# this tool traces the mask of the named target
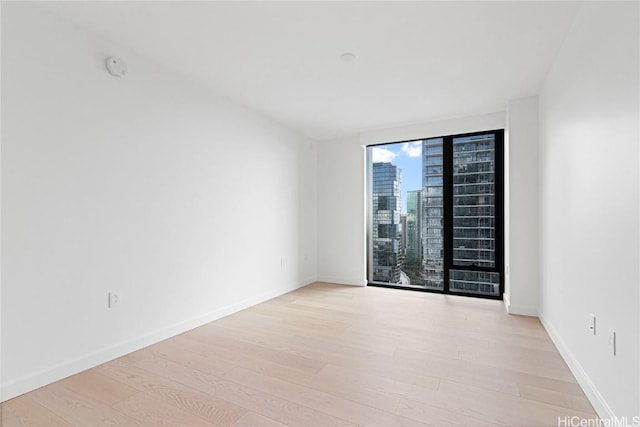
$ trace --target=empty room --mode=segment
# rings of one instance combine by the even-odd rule
[[[5,426],[640,426],[640,1],[129,1],[1,1],[1,148],[0,425]]]

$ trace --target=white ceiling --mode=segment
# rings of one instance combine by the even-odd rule
[[[368,130],[463,115],[504,110],[507,99],[536,94],[579,8],[579,2],[533,2],[515,1],[493,2],[396,2],[267,2],[160,2],[87,2],[49,2],[46,6],[58,14],[135,50],[293,129],[319,140],[344,136]],[[345,52],[354,52],[358,58],[351,62],[340,61],[339,56]]]

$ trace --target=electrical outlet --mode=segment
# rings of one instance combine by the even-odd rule
[[[119,306],[121,298],[120,294],[115,292],[110,292],[108,295],[108,307],[110,308],[114,308]]]
[[[615,331],[611,330],[609,333],[609,337],[608,342],[610,348],[613,356],[617,356],[616,355],[617,348],[616,350],[617,342],[617,335]]]
[[[592,314],[590,314],[589,323],[589,330],[593,333],[591,334],[596,335],[596,316]]]

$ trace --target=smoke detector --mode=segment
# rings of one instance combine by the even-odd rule
[[[115,57],[108,57],[106,61],[106,68],[110,74],[116,77],[122,77],[126,75],[128,71],[126,63],[122,59]]]

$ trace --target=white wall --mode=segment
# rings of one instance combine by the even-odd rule
[[[408,125],[365,132],[360,135],[360,144],[367,145],[416,139],[474,132],[486,130],[502,129],[506,126],[505,119],[505,111],[500,111],[470,116],[466,116]]]
[[[639,394],[639,286],[639,166],[639,11],[637,2],[585,2],[544,84],[540,99],[541,137],[541,258],[542,270],[541,319],[602,417],[640,415]],[[617,355],[613,356],[607,343],[610,329],[618,333]],[[587,328],[589,313],[597,316],[597,333],[594,337]]]
[[[3,3],[2,10],[2,396],[3,400],[244,307],[288,291],[316,279],[315,143],[211,93],[137,54],[69,24],[29,3]],[[119,80],[107,74],[103,64],[107,55],[122,56],[129,64],[129,75]],[[107,309],[107,292],[121,291],[121,307]]]
[[[366,284],[365,195],[365,151],[357,138],[321,142],[317,146],[317,169],[318,241],[318,257],[317,262],[318,280],[336,283],[362,286]]]
[[[317,155],[318,167],[318,279],[341,284],[362,285],[366,284],[366,222],[365,197],[365,146],[369,144],[424,138],[452,134],[505,128],[505,116],[504,111],[482,115],[458,118],[366,132],[351,138],[319,142]]]
[[[509,313],[522,315],[537,316],[539,309],[539,213],[538,168],[538,96],[509,100],[507,107],[507,124],[505,134],[505,216],[505,304]]]

